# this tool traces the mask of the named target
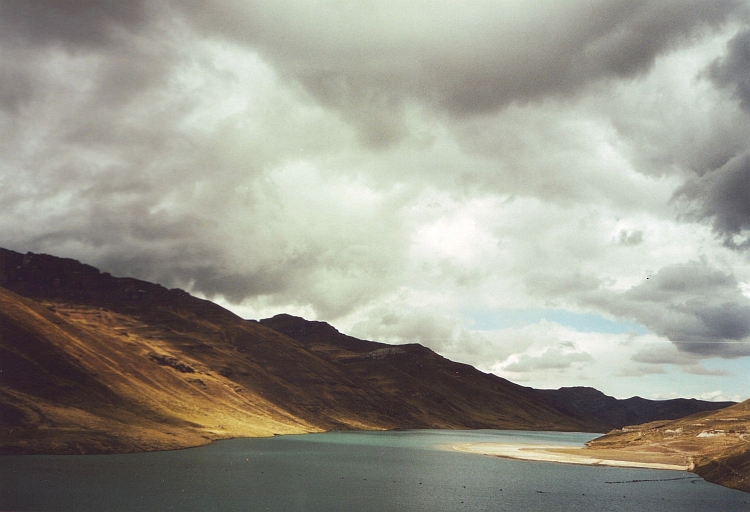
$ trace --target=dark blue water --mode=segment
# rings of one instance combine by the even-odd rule
[[[537,433],[497,431],[409,431],[338,433],[222,441],[203,447],[169,452],[92,456],[0,456],[0,510],[94,510],[98,511],[173,510],[288,511],[546,511],[750,511],[750,495],[711,484],[688,472],[580,466],[510,460],[450,451],[444,446],[469,442],[529,442],[579,445],[593,436],[586,434]]]

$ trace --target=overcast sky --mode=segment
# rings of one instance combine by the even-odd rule
[[[446,356],[525,385],[546,388],[587,384],[617,397],[747,399],[750,395],[750,4],[745,0],[263,0],[170,1],[166,0],[0,0],[0,246],[75,258],[117,275],[142,278],[211,298],[249,319],[286,312],[329,322],[347,334],[388,343],[419,342]]]

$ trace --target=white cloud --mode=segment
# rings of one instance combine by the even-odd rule
[[[750,132],[737,84],[743,73],[742,45],[748,17],[745,1],[548,2],[396,3],[383,0],[366,3],[218,1],[194,11],[191,5],[161,1],[82,11],[76,2],[36,2],[31,12],[13,8],[1,22],[3,80],[0,84],[0,128],[4,135],[0,169],[0,227],[6,247],[76,257],[113,273],[151,279],[217,299],[251,318],[285,311],[328,321],[352,335],[398,342],[421,341],[450,357],[501,372],[504,364],[523,371],[502,374],[538,385],[608,384],[635,380],[611,375],[641,372],[649,386],[665,387],[692,368],[707,390],[741,388],[735,362],[711,359],[716,354],[740,356],[742,350],[687,351],[704,362],[684,362],[685,351],[671,350],[663,363],[633,361],[645,344],[698,335],[713,341],[742,341],[750,269],[743,237],[746,216],[738,197]],[[466,310],[549,308],[637,322],[654,332],[629,343],[620,335],[581,332],[549,322],[489,330],[474,329],[467,321]],[[689,292],[662,286],[660,296],[644,296],[644,282],[666,277],[673,265],[699,260],[706,270],[675,271]],[[696,286],[700,274],[734,276],[716,289]],[[544,369],[556,357],[568,366]]]

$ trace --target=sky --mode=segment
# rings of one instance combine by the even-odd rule
[[[263,318],[284,312],[326,322],[355,337],[392,343],[421,343],[446,356],[529,387],[592,386],[615,397],[750,399],[750,3],[746,0],[210,0],[35,0],[0,0],[0,247],[75,258],[116,275],[146,279],[216,301],[245,318]]]

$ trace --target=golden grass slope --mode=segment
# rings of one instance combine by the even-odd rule
[[[710,413],[700,413],[676,420],[655,422],[618,429],[588,443],[587,450],[591,455],[607,452],[613,457],[622,456],[660,458],[665,461],[683,461],[691,470],[708,480],[726,486],[750,492],[750,400]]]
[[[276,433],[300,433],[321,430],[269,402],[263,396],[213,372],[202,362],[176,349],[162,337],[168,331],[151,328],[130,317],[93,307],[55,303],[39,304],[0,288],[0,378],[2,437],[2,453],[47,452],[59,453],[112,452],[176,448],[201,444],[213,439],[237,436],[267,436]],[[225,359],[232,359],[235,354],[226,354]]]
[[[532,390],[448,360],[419,345],[391,347],[344,336],[327,324],[315,345],[258,322],[244,320],[213,303],[190,296],[186,292],[128,278],[117,278],[75,261],[44,255],[22,254],[0,249],[0,453],[93,453],[167,449],[192,446],[220,438],[348,429],[440,428],[494,428],[601,431],[594,423],[566,412]],[[322,324],[286,316],[296,329]]]

